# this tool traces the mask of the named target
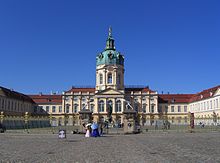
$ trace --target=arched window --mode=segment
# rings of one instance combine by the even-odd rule
[[[101,74],[99,74],[99,83],[102,84],[103,84],[103,75]]]
[[[145,114],[146,112],[146,104],[143,104],[143,108],[142,109]]]
[[[99,100],[98,107],[99,112],[104,112],[104,101],[102,99],[100,102]]]
[[[111,84],[112,82],[112,74],[110,72],[108,75],[108,83]]]
[[[74,104],[74,113],[77,113],[78,109],[78,105],[76,104]]]
[[[116,112],[121,112],[121,101],[119,99],[116,103]]]
[[[66,104],[66,113],[70,113],[69,112],[70,105],[68,104]]]

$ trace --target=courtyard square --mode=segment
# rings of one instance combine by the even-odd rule
[[[82,163],[105,162],[180,162],[220,162],[220,151],[218,148],[220,145],[219,132],[201,133],[170,133],[162,132],[160,133],[152,133],[129,135],[106,135],[102,137],[94,138],[93,137],[85,138],[84,135],[78,135],[68,134],[66,139],[58,139],[58,134],[32,134],[8,133],[0,134],[0,162],[75,162]]]

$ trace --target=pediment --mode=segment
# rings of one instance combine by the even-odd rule
[[[100,95],[124,95],[124,93],[120,91],[109,88],[109,89],[104,90],[97,93],[95,94]]]

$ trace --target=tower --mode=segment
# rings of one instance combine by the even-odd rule
[[[96,90],[97,92],[108,89],[120,90],[124,90],[124,57],[120,52],[116,51],[114,43],[114,39],[112,36],[112,30],[110,26],[109,30],[108,37],[106,41],[106,46],[104,51],[100,53],[96,56]]]

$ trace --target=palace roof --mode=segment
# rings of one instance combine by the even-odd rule
[[[0,86],[0,95],[3,96],[14,99],[33,103],[35,102],[28,96],[24,94],[11,90]]]
[[[213,87],[202,91],[196,94],[159,94],[158,101],[160,103],[187,103],[194,102],[206,99],[211,97],[214,96],[214,95],[219,88],[220,90],[220,84],[219,86]]]
[[[67,93],[76,92],[84,92],[85,93],[86,92],[95,93],[95,88],[81,88],[77,87],[73,87],[69,90],[65,92]]]
[[[40,104],[62,104],[62,95],[47,95],[39,94],[37,95],[29,95],[30,99],[31,97],[35,103]]]
[[[202,100],[212,97],[219,88],[220,90],[220,85],[218,85],[218,86],[207,89],[200,92],[194,95],[190,100],[190,102],[193,102]]]
[[[191,98],[192,98],[194,94],[159,94],[158,98],[158,102],[161,103],[189,103]]]
[[[155,93],[157,92],[152,90],[148,87],[139,87],[141,88],[137,87],[127,87],[126,89],[125,87],[125,92],[140,92],[145,93],[143,92],[147,93],[147,92],[151,93]]]

